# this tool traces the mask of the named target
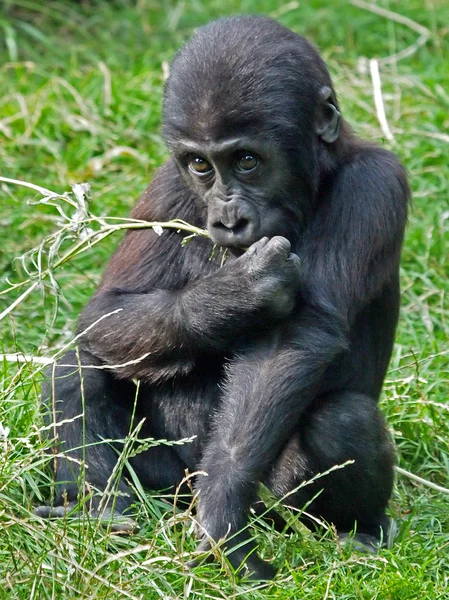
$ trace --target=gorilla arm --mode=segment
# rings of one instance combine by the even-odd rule
[[[256,495],[257,483],[266,477],[280,451],[295,429],[302,414],[318,394],[339,386],[339,381],[327,381],[326,370],[338,355],[349,349],[349,332],[355,318],[386,287],[394,285],[406,217],[408,190],[403,171],[391,154],[375,150],[371,158],[368,151],[363,160],[343,168],[334,184],[333,196],[316,215],[304,244],[301,295],[305,303],[297,315],[283,325],[279,325],[281,342],[251,350],[229,366],[224,398],[215,420],[212,442],[205,450],[202,468],[209,475],[198,480],[200,495],[199,521],[210,540],[218,540],[244,529],[248,510]],[[246,530],[231,540],[233,545],[244,544],[228,556],[236,569],[254,547]],[[268,566],[253,552],[245,562],[256,578],[265,578],[270,575]],[[362,188],[356,183],[360,180],[371,181]],[[206,539],[199,546],[203,551],[209,543]],[[390,169],[390,177],[380,178],[380,173],[387,174]]]
[[[251,329],[269,327],[291,313],[299,285],[299,259],[290,253],[290,244],[284,237],[266,238],[256,243],[243,255],[219,268],[211,263],[212,244],[205,240],[195,239],[185,247],[181,247],[180,238],[176,233],[165,233],[160,237],[150,231],[130,231],[109,264],[100,289],[87,306],[81,317],[78,330],[82,333],[80,346],[107,364],[116,366],[117,376],[124,378],[138,378],[149,383],[191,371],[199,354],[224,353],[233,349],[241,336],[250,335]],[[152,203],[161,204],[161,195],[178,196],[180,207],[174,214],[184,217],[185,209],[181,204],[191,200],[179,179],[175,190],[162,186],[156,176],[153,188],[143,196],[147,208]]]

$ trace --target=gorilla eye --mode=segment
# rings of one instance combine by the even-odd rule
[[[212,166],[204,158],[197,156],[193,156],[189,161],[188,166],[191,172],[197,175],[204,175],[209,174],[212,170]]]
[[[235,163],[236,170],[240,172],[247,172],[251,171],[257,167],[259,161],[257,157],[249,153],[244,153],[238,157]]]

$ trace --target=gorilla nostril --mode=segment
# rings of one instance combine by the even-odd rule
[[[229,222],[226,224],[221,221],[217,221],[213,226],[214,228],[224,230],[231,232],[235,235],[242,233],[248,226],[249,222],[246,218],[241,218],[236,221],[232,223]]]
[[[246,219],[242,218],[237,221],[235,225],[231,228],[234,234],[238,234],[243,232],[248,226],[250,222]]]

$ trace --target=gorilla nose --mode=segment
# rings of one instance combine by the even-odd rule
[[[235,201],[231,201],[231,202],[223,204],[220,212],[221,214],[217,215],[216,221],[216,225],[231,230],[236,229],[249,222],[245,215],[242,214],[242,208],[240,204]]]
[[[249,223],[248,219],[242,218],[235,219],[223,219],[214,223],[213,226],[215,228],[227,230],[231,232],[235,235],[244,233],[245,229],[248,227]]]
[[[254,241],[257,234],[259,220],[258,219],[257,211],[246,202],[235,200],[228,202],[216,202],[210,210],[208,217],[208,229],[214,242],[222,246],[242,248],[248,246]]]

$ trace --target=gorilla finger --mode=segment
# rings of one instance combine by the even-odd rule
[[[135,520],[118,512],[111,512],[108,508],[105,511],[100,513],[96,509],[85,515],[95,521],[99,521],[104,528],[110,527],[111,531],[115,533],[122,533],[129,534],[137,532],[140,528]],[[67,516],[74,517],[82,517],[83,513],[77,510],[78,502],[72,502],[64,506],[50,507],[52,506],[38,506],[33,511],[34,515],[43,519],[60,519]]]
[[[131,534],[139,531],[140,527],[134,519],[130,517],[108,509],[100,513],[96,511],[90,516],[99,520],[104,527],[110,527],[111,531],[115,533]]]
[[[132,534],[137,533],[140,529],[139,525],[132,519],[120,520],[116,520],[114,519],[111,524],[111,532],[119,534]],[[108,525],[108,523],[101,523],[104,525]]]
[[[284,237],[280,236],[276,236],[271,238],[269,242],[268,248],[286,256],[287,257],[291,249],[291,245],[289,241]]]
[[[301,280],[301,260],[295,255],[290,255],[289,260],[288,258],[289,272],[291,277],[290,281],[292,285],[296,287],[300,284]]]
[[[249,247],[244,256],[251,256],[257,254],[263,248],[267,245],[269,241],[269,237],[264,237],[259,240],[255,242]]]
[[[290,259],[288,260],[295,264],[298,268],[300,267],[302,262],[298,255],[294,253],[290,253],[288,258]]]
[[[212,546],[209,540],[205,537],[198,543],[196,550],[192,553],[194,554],[194,558],[190,559],[187,564],[188,569],[194,568],[202,564],[208,564],[214,561],[214,556],[212,552]]]
[[[64,506],[60,506],[54,507],[44,505],[36,507],[33,511],[34,515],[44,519],[53,519],[62,518],[68,514],[78,505],[75,501]]]

